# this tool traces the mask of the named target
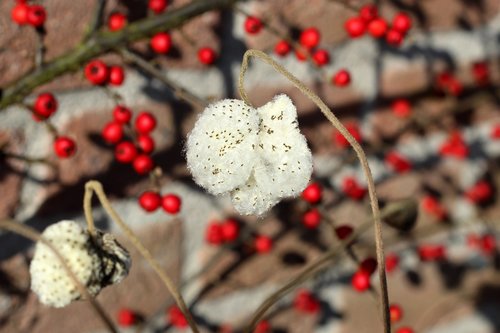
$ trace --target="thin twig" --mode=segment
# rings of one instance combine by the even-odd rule
[[[45,50],[44,39],[44,33],[42,32],[37,31],[36,35],[36,40],[35,61],[35,67],[38,71],[42,68],[44,61]]]
[[[181,87],[175,82],[169,79],[162,73],[156,68],[147,61],[137,54],[125,49],[123,49],[120,51],[125,60],[134,64],[140,68],[153,77],[157,79],[173,91],[175,96],[184,100],[190,104],[197,109],[202,109],[209,105],[207,101],[193,94],[185,89]]]
[[[140,241],[135,234],[121,218],[111,205],[103,189],[102,184],[97,181],[88,181],[85,186],[84,207],[85,215],[90,233],[95,232],[94,219],[93,221],[91,206],[92,197],[95,192],[102,206],[112,219],[124,232],[126,236],[151,266],[160,278],[168,290],[172,295],[188,322],[190,327],[194,333],[198,333],[199,331],[195,322],[180,293],[170,277],[165,273],[158,262],[154,258],[147,248]]]
[[[92,20],[88,28],[88,30],[83,39],[83,41],[89,40],[92,36],[96,35],[95,34],[102,25],[104,17],[104,12],[106,4],[106,0],[97,0],[97,2],[95,6],[93,15]]]
[[[259,58],[270,65],[277,71],[284,76],[319,107],[323,114],[332,124],[347,140],[353,148],[357,155],[363,169],[367,184],[374,221],[375,237],[377,260],[379,267],[385,267],[385,262],[382,232],[382,226],[379,207],[373,179],[365,153],[360,145],[321,99],[317,95],[283,67],[262,51],[254,50],[247,50],[244,55],[240,71],[238,86],[239,91],[242,98],[247,104],[251,105],[247,95],[244,89],[244,76],[247,71],[250,57],[255,57]],[[390,333],[390,322],[388,294],[385,269],[378,269],[381,294],[380,302],[381,314],[385,333]],[[257,322],[252,322],[252,326]]]
[[[88,300],[95,311],[102,320],[110,332],[117,333],[119,332],[114,326],[113,322],[95,298],[91,296],[83,284],[78,279],[75,274],[69,266],[66,261],[57,248],[56,248],[38,232],[32,228],[10,220],[0,221],[0,228],[8,230],[36,242],[40,242],[47,246],[50,249],[60,262],[62,266],[83,297]]]

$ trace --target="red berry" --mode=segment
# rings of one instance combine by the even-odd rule
[[[106,142],[110,144],[115,144],[121,141],[123,137],[123,129],[121,124],[116,122],[111,122],[107,124],[106,124],[102,131],[101,135]]]
[[[372,258],[373,257],[368,257],[361,262],[359,266],[359,271],[362,271],[370,275],[374,273],[377,267],[377,263],[376,259]]]
[[[442,144],[439,150],[440,154],[444,156],[449,156],[454,157],[459,159],[463,159],[467,157],[469,153],[469,149],[462,137],[459,131],[453,131],[450,135],[447,141]]]
[[[38,95],[35,101],[33,108],[34,113],[41,118],[45,119],[49,117],[56,111],[58,107],[58,103],[56,99],[53,94],[49,93],[43,93]]]
[[[496,249],[496,239],[494,235],[490,234],[486,234],[481,237],[480,244],[482,252],[487,255],[491,255]]]
[[[411,170],[412,168],[410,161],[409,161],[398,153],[393,151],[387,154],[385,158],[385,162],[391,166],[394,170],[395,171],[399,173],[403,173]]]
[[[475,63],[474,63],[472,68],[472,72],[475,80],[478,85],[487,85],[490,81],[488,63],[483,61]]]
[[[344,193],[353,199],[357,200],[361,200],[365,195],[366,193],[366,189],[360,186],[356,180],[352,177],[346,177],[343,181],[343,189]]]
[[[378,10],[376,6],[372,4],[366,4],[360,8],[359,15],[360,18],[367,24],[371,23],[370,22],[378,17]]]
[[[366,25],[363,19],[359,17],[352,17],[354,18],[350,18],[345,22],[344,27],[347,32],[351,38],[356,38],[361,36],[365,33],[366,27]]]
[[[205,65],[209,65],[213,64],[216,60],[217,59],[217,55],[215,51],[212,48],[208,47],[203,47],[198,50],[198,58],[200,62],[201,63]]]
[[[120,66],[111,66],[109,70],[109,83],[112,85],[118,86],[122,84],[124,80],[124,71],[122,67]]]
[[[244,24],[245,31],[250,34],[256,34],[260,32],[263,26],[263,25],[260,19],[256,17],[252,16],[248,16],[245,21]]]
[[[62,136],[55,139],[54,144],[54,149],[57,156],[61,158],[66,158],[70,157],[75,154],[76,150],[76,146],[75,142],[71,139],[67,137]]]
[[[352,234],[353,230],[354,229],[350,226],[346,225],[342,225],[335,228],[335,230],[336,236],[341,240],[343,240],[347,238]]]
[[[329,63],[330,61],[329,53],[325,50],[324,49],[320,49],[316,51],[315,51],[312,56],[313,60],[316,64],[318,66],[323,66]]]
[[[321,35],[318,29],[314,27],[310,27],[302,31],[300,35],[299,40],[300,44],[306,48],[310,49],[315,47],[319,44],[321,36]]]
[[[399,117],[403,118],[407,117],[411,115],[411,106],[410,102],[406,99],[397,99],[392,102],[391,107],[393,114]]]
[[[157,192],[149,191],[145,191],[140,195],[139,199],[139,203],[142,208],[147,212],[152,212],[156,210],[160,207],[162,201],[161,197]]]
[[[40,27],[44,25],[46,18],[46,12],[43,6],[37,5],[32,5],[28,7],[27,18],[27,22],[31,25],[35,27]]]
[[[445,256],[445,250],[444,246],[440,245],[428,244],[423,244],[418,247],[418,253],[422,261],[430,261],[443,259]]]
[[[494,126],[491,131],[490,134],[491,139],[500,139],[500,124],[498,124]]]
[[[343,87],[349,85],[349,84],[351,80],[350,74],[347,70],[343,69],[341,69],[333,76],[332,81],[333,84],[339,87]]]
[[[218,224],[220,223],[213,221],[215,222],[210,222],[207,226],[205,234],[205,240],[210,244],[215,245],[219,245],[223,243],[224,241],[224,237],[221,224]]]
[[[345,126],[348,131],[354,138],[357,142],[361,142],[362,140],[360,131],[358,125],[355,123],[350,123],[346,125]],[[344,148],[349,147],[350,145],[346,138],[344,137],[342,133],[341,133],[337,131],[336,130],[334,138],[336,143],[339,147]]]
[[[162,208],[168,213],[172,214],[176,214],[180,211],[181,207],[181,201],[180,197],[174,194],[167,194],[163,196],[162,201]]]
[[[127,22],[127,18],[123,13],[115,12],[110,15],[108,19],[108,29],[111,31],[118,31],[122,29],[126,26]]]
[[[182,329],[187,328],[189,325],[187,320],[182,312],[179,308],[178,306],[174,305],[169,309],[167,314],[167,318],[171,325],[177,328]]]
[[[134,160],[137,155],[137,151],[136,148],[132,143],[128,141],[126,141],[119,143],[115,148],[115,157],[118,162],[123,163],[130,163]]]
[[[392,29],[393,29],[402,33],[402,34],[406,34],[408,30],[410,30],[412,26],[412,21],[410,17],[406,14],[401,12],[394,16],[392,23]]]
[[[159,14],[163,12],[166,9],[167,5],[167,0],[149,0],[148,6],[154,13]]]
[[[285,40],[280,40],[275,46],[274,50],[276,54],[280,56],[284,56],[288,54],[289,53],[291,49],[291,45]]]
[[[146,154],[150,154],[154,151],[155,147],[155,142],[152,137],[146,134],[139,135],[137,139],[137,143],[142,152]]]
[[[480,203],[486,201],[492,197],[493,193],[493,189],[491,184],[487,181],[483,180],[484,181],[480,181],[473,186],[468,190],[466,191],[465,196],[471,201],[475,203]]]
[[[435,197],[429,195],[422,197],[422,203],[421,201],[422,209],[425,211],[430,214],[434,216],[439,220],[443,220],[447,217],[447,212],[445,208]]]
[[[221,224],[221,231],[223,238],[225,242],[232,242],[236,240],[238,238],[239,234],[239,225],[237,221],[230,219],[228,219]]]
[[[154,163],[150,156],[143,154],[137,156],[136,157],[133,162],[133,167],[136,172],[141,175],[149,173],[154,167]]]
[[[408,327],[403,327],[399,328],[396,332],[397,333],[414,333],[414,330]]]
[[[389,306],[390,317],[391,323],[395,323],[401,320],[403,316],[403,311],[401,307],[397,304],[393,304]]]
[[[393,254],[387,254],[385,259],[385,263],[386,271],[388,272],[392,272],[399,264],[399,257],[395,254],[391,253]]]
[[[153,114],[144,111],[144,112],[139,113],[135,121],[135,129],[138,133],[143,134],[147,134],[151,132],[155,128],[157,123],[156,118]]]
[[[386,34],[386,40],[387,44],[391,45],[395,47],[396,47],[400,46],[403,40],[403,34],[400,32],[391,28],[391,29],[388,30]]]
[[[315,298],[311,292],[307,290],[299,290],[294,299],[293,304],[294,308],[299,312],[312,314],[316,313],[320,310],[321,306],[319,301]]]
[[[382,18],[376,18],[370,22],[368,26],[368,30],[371,35],[376,38],[381,38],[386,34],[388,27],[387,22]]]
[[[97,85],[101,85],[106,83],[108,79],[109,75],[109,70],[106,64],[100,60],[91,60],[85,67],[84,72],[86,77],[92,84]]]
[[[322,188],[320,184],[315,182],[310,184],[306,187],[302,193],[302,198],[309,203],[313,204],[317,203],[321,200],[322,196]]]
[[[132,112],[127,107],[119,105],[117,105],[113,110],[113,116],[114,120],[120,123],[125,124],[129,123],[129,120],[130,122],[132,116]]]
[[[267,253],[271,251],[273,246],[273,242],[271,238],[267,236],[263,235],[257,235],[254,241],[255,250],[259,253]]]
[[[171,38],[169,34],[164,32],[160,32],[160,33],[155,34],[152,38],[150,42],[151,47],[153,51],[160,54],[164,54],[168,53],[171,48],[172,44]]]
[[[134,325],[137,321],[137,316],[132,310],[125,308],[121,309],[118,313],[118,324],[123,327],[129,327]]]
[[[302,220],[302,224],[307,228],[312,229],[317,228],[321,221],[322,216],[320,212],[315,208],[313,208],[305,213],[303,216]]]
[[[359,292],[363,292],[369,289],[370,287],[370,274],[369,274],[364,271],[358,271],[352,276],[351,283],[352,285],[355,290]]]
[[[271,333],[271,326],[269,322],[265,320],[261,320],[263,321],[258,322],[253,332],[254,333]]]
[[[28,23],[28,15],[29,7],[27,4],[23,3],[17,3],[13,8],[11,12],[11,19],[16,23],[20,25],[24,25]]]

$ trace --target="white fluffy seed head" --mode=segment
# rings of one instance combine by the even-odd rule
[[[250,176],[254,161],[252,150],[257,140],[258,124],[259,119],[255,109],[247,105],[243,101],[232,99],[226,99],[208,106],[200,116],[197,121],[187,140],[186,151],[187,164],[196,182],[212,194],[220,194],[234,189]]]
[[[196,182],[213,194],[230,193],[233,204],[239,213],[247,215],[252,214],[261,215],[282,199],[299,195],[308,184],[312,171],[312,156],[304,136],[299,132],[296,109],[289,97],[285,95],[278,95],[270,102],[258,109],[253,108],[238,100],[224,100],[206,107],[188,138],[187,147],[187,162]],[[236,135],[242,133],[247,133],[242,140]]]
[[[51,243],[61,254],[77,279],[84,285],[92,296],[97,295],[104,286],[120,281],[127,275],[130,265],[130,258],[127,251],[120,246],[114,239],[110,240],[110,235],[99,232],[95,240],[80,225],[73,221],[65,220],[50,226],[42,233],[42,237]],[[40,301],[44,304],[55,307],[62,307],[82,297],[79,291],[59,260],[49,247],[38,241],[35,248],[35,252],[30,266],[31,288],[39,297]]]

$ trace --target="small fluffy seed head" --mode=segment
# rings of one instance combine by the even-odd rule
[[[77,278],[87,289],[92,296],[97,295],[103,287],[112,283],[119,282],[127,275],[130,265],[130,258],[127,251],[120,246],[111,235],[98,232],[95,239],[75,221],[64,220],[50,226],[42,233],[42,237],[51,243],[60,253]],[[30,266],[31,288],[39,297],[40,301],[44,304],[55,307],[62,307],[82,297],[79,291],[59,260],[49,247],[38,241],[35,248],[35,252]]]

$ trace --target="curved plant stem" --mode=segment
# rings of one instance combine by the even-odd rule
[[[366,178],[374,222],[376,251],[377,256],[377,260],[379,267],[385,267],[385,262],[382,232],[382,226],[379,207],[373,179],[364,150],[323,101],[317,95],[283,67],[262,51],[256,50],[247,50],[244,55],[240,71],[238,86],[239,91],[242,98],[247,104],[252,105],[249,101],[248,96],[244,89],[244,77],[249,65],[249,57],[255,57],[259,58],[273,67],[278,72],[283,75],[290,81],[303,93],[316,104],[324,115],[332,124],[348,141],[355,151],[363,169],[364,174]],[[390,329],[389,303],[385,269],[378,269],[381,293],[380,301],[381,315],[383,320],[384,332],[389,333]]]
[[[29,239],[35,242],[40,242],[47,246],[50,249],[60,262],[66,272],[77,288],[84,299],[88,300],[95,311],[102,320],[110,332],[117,333],[119,332],[115,327],[112,321],[105,311],[100,305],[95,298],[90,295],[84,285],[80,282],[63,257],[60,252],[37,231],[29,227],[10,220],[0,221],[0,228],[13,232]]]
[[[87,182],[85,186],[84,207],[85,216],[87,221],[89,232],[95,232],[94,222],[92,215],[91,204],[93,193],[95,193],[103,207],[115,223],[117,223],[124,232],[127,238],[131,241],[134,246],[152,267],[173,297],[186,318],[190,327],[194,333],[198,333],[199,331],[195,322],[182,296],[171,279],[163,270],[158,262],[153,257],[140,241],[135,234],[125,223],[120,217],[111,205],[104,191],[101,183],[92,180]]]

